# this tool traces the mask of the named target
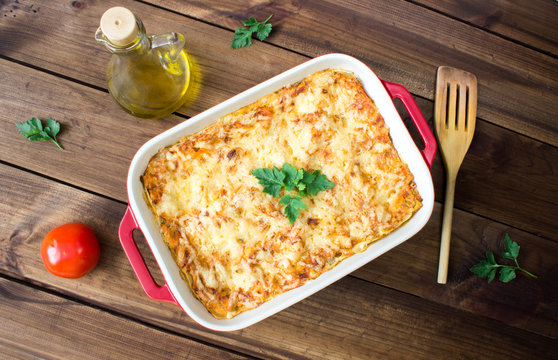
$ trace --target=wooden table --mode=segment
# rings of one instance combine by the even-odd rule
[[[466,358],[529,359],[558,358],[558,90],[558,2],[550,0],[472,0],[465,2],[452,0],[250,1],[205,0],[89,1],[5,0],[0,3],[0,233],[0,358],[110,358],[115,359],[198,358],[367,359],[374,358],[415,359]],[[476,135],[458,177],[448,285],[437,285],[436,278],[445,174],[439,153],[431,170],[437,199],[432,217],[423,230],[398,247],[313,296],[251,327],[231,333],[212,332],[196,324],[177,306],[150,300],[143,292],[120,245],[116,230],[128,204],[125,181],[129,163],[138,148],[151,137],[254,85],[315,56],[335,52],[347,53],[363,61],[385,80],[407,86],[432,128],[433,94],[437,66],[455,66],[475,73],[480,83]],[[125,114],[106,91],[105,70],[110,54],[93,39],[102,12],[114,5],[124,5],[140,16],[150,34],[177,31],[186,35],[188,51],[196,66],[192,100],[176,114],[160,120],[143,120]],[[75,220],[92,226],[101,243],[101,258],[96,270],[78,280],[58,278],[45,271],[39,253],[40,241],[51,228]],[[489,250],[501,256],[505,233],[521,245],[520,264],[540,277],[535,280],[522,275],[509,283],[487,282],[468,271]],[[64,151],[49,143],[30,142],[22,138],[15,124],[33,117],[57,119],[63,125],[59,138]],[[262,21],[271,13],[274,30],[266,42],[255,41],[251,48],[230,49],[234,28],[251,15]],[[152,271],[161,279],[157,265],[139,233],[136,239]],[[409,128],[413,128],[402,107],[398,106]]]

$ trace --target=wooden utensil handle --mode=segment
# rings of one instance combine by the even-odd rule
[[[452,224],[452,220],[454,201],[456,174],[451,176],[449,172],[447,178],[442,227],[441,240],[439,263],[437,283],[444,284],[447,282],[448,265],[449,260],[450,244]]]

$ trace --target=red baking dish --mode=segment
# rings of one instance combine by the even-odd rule
[[[311,60],[272,78],[166,131],[150,140],[139,149],[130,165],[127,183],[129,206],[120,226],[119,235],[121,243],[134,271],[147,295],[153,299],[171,302],[179,306],[198,323],[213,330],[224,331],[238,330],[255,323],[307,297],[334,282],[408,239],[418,232],[429,220],[434,204],[434,193],[430,169],[436,150],[436,141],[428,125],[410,94],[403,86],[380,80],[365,64],[350,56],[341,54],[329,54]],[[199,131],[223,116],[255,101],[262,96],[294,83],[313,73],[328,68],[340,68],[353,72],[359,79],[368,95],[373,99],[389,128],[392,141],[400,156],[408,165],[415,178],[418,190],[423,200],[423,206],[408,222],[387,236],[370,245],[366,251],[351,256],[327,272],[297,288],[284,293],[252,310],[247,311],[229,319],[215,319],[193,295],[185,281],[180,276],[178,268],[162,239],[152,213],[144,202],[140,179],[150,158],[161,148],[171,144],[186,135]],[[164,276],[166,283],[160,286],[155,283],[132,237],[133,229],[140,229],[144,235]],[[423,141],[424,147],[421,151],[416,146],[393,104],[394,97],[400,99],[407,110]]]

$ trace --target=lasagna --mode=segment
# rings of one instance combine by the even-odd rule
[[[163,238],[191,291],[215,318],[230,318],[244,311],[254,308],[280,294],[297,287],[331,269],[351,255],[366,250],[370,244],[392,232],[409,219],[422,205],[412,174],[393,146],[388,129],[373,100],[368,97],[359,81],[352,73],[338,69],[329,69],[312,74],[298,83],[285,87],[219,119],[208,127],[158,151],[151,159],[141,179],[146,201],[156,217]],[[262,191],[262,187],[251,173],[252,169],[280,167],[285,163],[310,171],[320,170],[335,186],[316,195],[302,198],[306,206],[292,225],[283,212],[284,206],[275,198]]]

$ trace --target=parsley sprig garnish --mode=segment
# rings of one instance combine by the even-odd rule
[[[265,193],[272,195],[274,197],[278,197],[283,188],[287,191],[296,191],[299,195],[285,195],[278,201],[285,206],[284,212],[292,225],[298,216],[301,209],[306,209],[306,206],[302,199],[309,195],[316,196],[320,191],[324,191],[334,187],[335,183],[329,181],[325,175],[319,170],[310,171],[303,169],[298,169],[291,164],[285,163],[281,169],[274,166],[273,168],[261,168],[252,170],[251,174],[257,178]]]
[[[242,21],[242,24],[249,28],[238,27],[235,32],[233,39],[232,46],[233,49],[237,49],[241,47],[250,46],[252,43],[252,34],[255,33],[258,38],[262,41],[269,36],[272,29],[272,24],[267,23],[273,15],[272,13],[266,20],[262,22],[258,22],[254,17],[250,17],[248,20]]]
[[[286,205],[284,212],[287,217],[292,225],[295,221],[299,214],[299,209],[306,209],[306,206],[301,197],[297,195],[294,196],[290,195],[284,195],[279,201],[281,204]]]
[[[502,257],[514,261],[515,265],[501,265],[496,262],[494,254],[489,251],[486,254],[486,259],[481,260],[479,263],[470,268],[470,271],[481,277],[487,277],[489,283],[495,278],[498,270],[499,270],[499,281],[506,283],[516,278],[516,269],[534,278],[537,278],[537,276],[524,269],[519,266],[517,259],[519,253],[520,247],[517,242],[512,241],[507,233],[504,240],[504,247],[505,251],[502,252]]]
[[[56,136],[59,132],[61,127],[60,123],[55,120],[49,117],[46,122],[46,126],[43,127],[42,121],[35,117],[31,117],[33,118],[25,122],[20,123],[16,123],[16,125],[19,129],[22,135],[26,138],[31,141],[53,141],[59,148],[63,150],[62,146],[57,142]]]

